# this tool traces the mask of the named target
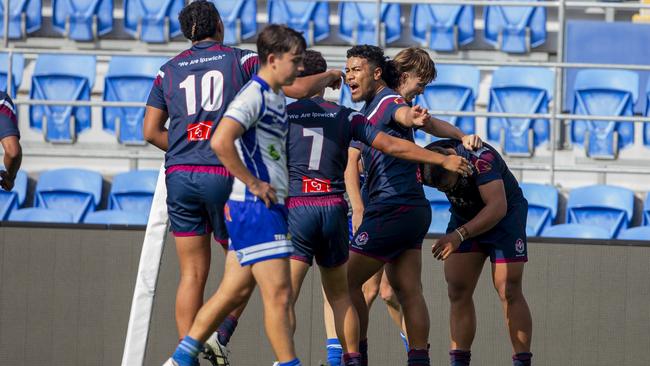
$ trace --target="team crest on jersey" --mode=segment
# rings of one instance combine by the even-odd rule
[[[366,244],[368,242],[369,238],[369,236],[367,232],[362,232],[358,234],[355,240],[355,242],[358,246],[362,246]]]
[[[525,245],[522,239],[520,238],[516,241],[515,245],[515,249],[518,254],[523,254],[525,247]]]
[[[302,181],[302,189],[303,193],[326,193],[331,192],[331,180],[327,179],[312,178],[303,176]]]
[[[212,127],[213,121],[204,121],[202,122],[194,123],[188,125],[187,129],[188,137],[187,135],[188,141],[201,141],[210,139],[210,134]]]
[[[492,166],[488,161],[478,158],[474,163],[474,165],[478,173],[481,174],[486,173],[492,170]]]
[[[278,160],[282,157],[281,156],[279,152],[277,150],[275,146],[276,145],[269,145],[269,154],[272,159],[277,161]]]

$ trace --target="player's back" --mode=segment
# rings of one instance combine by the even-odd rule
[[[241,89],[257,71],[258,63],[257,55],[253,52],[224,46],[216,42],[204,41],[194,45],[189,49],[182,52],[162,66],[154,84],[148,104],[166,110],[169,115],[169,145],[166,157],[166,166],[181,165],[222,165],[211,149],[209,140],[229,104]]]

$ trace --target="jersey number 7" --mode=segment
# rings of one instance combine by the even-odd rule
[[[205,73],[201,79],[201,109],[208,111],[215,111],[221,108],[223,103],[223,94],[224,78],[222,73],[217,70],[212,70]],[[197,89],[196,84],[196,75],[189,75],[184,81],[179,84],[180,88],[185,90],[187,112],[188,116],[196,114],[196,93]]]
[[[303,128],[303,137],[313,137],[310,153],[309,164],[309,170],[319,170],[322,153],[323,145],[323,128]]]

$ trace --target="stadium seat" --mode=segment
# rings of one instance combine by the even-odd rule
[[[147,217],[142,212],[118,210],[103,210],[101,211],[90,212],[84,219],[84,223],[91,224],[104,224],[135,225],[147,225]]]
[[[645,201],[643,211],[643,225],[650,225],[650,193],[648,193],[648,194]]]
[[[484,7],[484,24],[485,22],[484,34],[486,41],[492,44],[498,49],[505,52],[514,53],[528,53],[531,49],[544,43],[546,39],[546,9],[542,7],[491,6]]]
[[[632,219],[634,211],[634,193],[630,190],[622,187],[602,185],[594,185],[573,189],[569,195],[567,205],[567,223],[576,223],[597,226],[608,230],[610,237],[615,237],[623,229],[628,227]]]
[[[137,39],[150,43],[167,43],[169,39],[177,36],[181,34],[180,24],[178,20],[178,15],[183,7],[185,2],[184,0],[124,0],[124,24],[125,30]]]
[[[445,233],[451,216],[450,210],[450,204],[445,194],[432,187],[427,186],[423,186],[425,195],[431,206],[432,218],[428,233],[443,234]]]
[[[25,37],[29,33],[33,33],[41,28],[42,20],[42,0],[9,0],[10,9],[9,16],[9,30],[8,34],[10,39],[20,39]],[[0,37],[4,37],[4,6],[0,6]],[[2,0],[0,4],[4,5],[7,0]]]
[[[24,68],[24,56],[21,54],[16,54],[14,53],[12,57],[12,90],[11,97],[14,99],[22,81],[23,74]],[[9,57],[7,53],[0,53],[0,90],[7,92],[8,88]]]
[[[650,241],[650,226],[643,226],[639,227],[634,227],[620,232],[617,239],[628,240],[643,240]]]
[[[553,186],[549,185],[530,183],[521,183],[520,186],[523,192],[524,196],[528,202],[528,212],[526,230],[527,236],[540,236],[544,229],[552,225],[557,215],[559,196],[557,189]]]
[[[249,38],[255,35],[257,31],[257,4],[255,0],[210,0],[217,8],[224,24],[224,44],[232,45],[241,43],[242,40]]]
[[[632,116],[634,107],[638,96],[639,84],[639,76],[636,72],[624,70],[587,69],[579,71],[576,76],[574,88],[574,104],[572,113],[582,115],[619,116]],[[583,145],[587,156],[594,158],[607,159],[616,159],[620,149],[634,142],[634,122],[628,122],[579,120],[572,122],[571,133],[571,141],[578,145]]]
[[[646,147],[650,147],[650,122],[645,122],[644,125],[643,135],[644,137],[644,144]],[[646,99],[647,97],[646,106],[646,110],[645,115],[646,117],[650,117],[650,78],[648,78],[648,81],[646,89]]]
[[[60,223],[75,223],[73,216],[71,213],[55,209],[41,208],[26,208],[24,209],[14,210],[9,217],[9,221],[30,222]]]
[[[468,44],[474,40],[474,6],[439,5],[415,4],[411,9],[411,18],[412,36],[416,40],[423,46],[438,51],[456,51],[460,46]]]
[[[580,224],[562,224],[548,227],[542,233],[542,237],[566,238],[589,239],[611,239],[611,235],[606,229],[594,225]]]
[[[474,111],[475,101],[478,95],[480,79],[480,72],[477,67],[466,65],[454,65],[442,64],[436,66],[438,73],[437,79],[426,86],[424,93],[416,98],[416,103],[430,110],[470,111]],[[475,134],[475,117],[436,116],[439,118],[447,121],[455,125],[467,134]]]
[[[309,46],[328,37],[330,32],[329,14],[330,10],[328,2],[319,2],[300,0],[269,0],[268,5],[269,23],[286,24],[297,31],[302,32]]]
[[[146,102],[153,82],[161,65],[168,60],[162,57],[140,57],[116,56],[111,58],[105,78],[104,95],[104,101],[131,102]],[[104,107],[103,112],[103,129],[116,135],[119,143],[141,145],[145,144],[143,133],[143,120],[145,111],[145,107]]]
[[[364,44],[377,45],[377,8],[376,4],[370,3],[346,2],[339,3],[339,17],[340,21],[339,30],[339,35],[346,41],[354,45],[359,44]],[[400,38],[401,32],[401,9],[399,4],[394,4],[381,3],[381,9],[380,46],[393,42]]]
[[[90,100],[90,95],[95,79],[95,72],[96,60],[95,56],[77,55],[63,55],[45,54],[38,57],[32,77],[32,87],[30,91],[30,98],[38,100],[65,100],[69,101]],[[46,141],[73,143],[76,139],[77,134],[91,127],[91,108],[87,106],[77,107],[61,105],[49,106],[31,105],[30,110],[30,127],[42,130]]]
[[[120,174],[114,177],[110,191],[108,208],[127,211],[140,212],[144,214],[148,217],[151,206],[159,172],[156,170],[139,170]]]
[[[365,103],[366,102],[353,102],[351,99],[351,93],[349,88],[347,84],[343,84],[341,88],[341,91],[339,99],[339,104],[349,108],[355,109],[355,110],[359,111],[364,107]]]
[[[75,222],[81,222],[87,213],[94,211],[99,204],[101,199],[102,187],[102,176],[98,173],[93,171],[81,169],[73,169],[60,169],[47,171],[41,174],[36,185],[35,198],[35,207],[48,208],[71,213]]]
[[[23,205],[27,195],[28,177],[25,171],[19,170],[14,183],[14,188],[9,192],[0,189],[0,221],[7,220],[10,213]]]
[[[53,0],[52,4],[53,12],[52,20],[54,29],[65,36],[67,38],[78,41],[90,41],[110,32],[113,26],[113,0]]]
[[[488,112],[498,112],[531,114],[548,112],[548,105],[554,94],[554,72],[547,68],[525,67],[501,67],[495,71],[493,75],[488,106]],[[546,119],[506,118],[487,118],[488,139],[492,141],[499,141],[502,149],[506,155],[531,157],[534,153],[535,147],[550,139],[550,122]]]

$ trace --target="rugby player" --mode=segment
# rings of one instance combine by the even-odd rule
[[[6,191],[11,191],[14,186],[14,182],[22,161],[22,150],[19,142],[20,136],[16,114],[16,110],[12,100],[4,91],[0,91],[0,143],[4,151],[3,163],[5,168],[0,170],[0,188]]]

